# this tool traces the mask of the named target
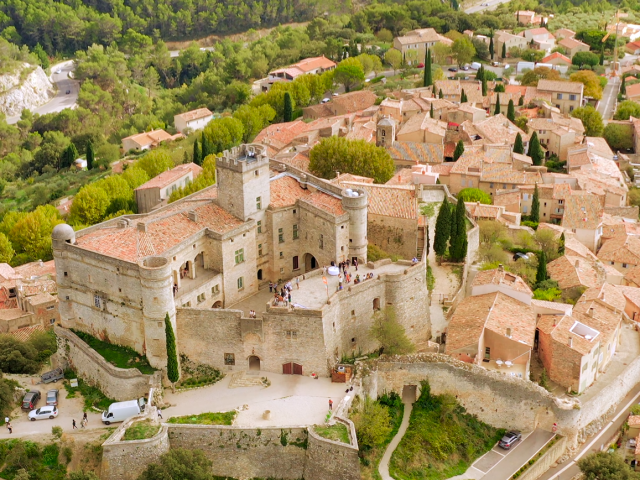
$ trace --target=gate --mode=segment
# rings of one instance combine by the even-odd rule
[[[282,365],[283,369],[283,374],[292,374],[292,363],[286,363]]]
[[[302,375],[302,365],[301,365],[294,363],[293,364],[293,374],[296,375]]]

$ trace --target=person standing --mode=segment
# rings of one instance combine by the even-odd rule
[[[163,419],[161,410],[159,407],[157,410],[158,417],[161,419]]]
[[[76,422],[74,418],[72,421],[72,429],[77,429]]]
[[[299,288],[300,281],[299,276],[296,276],[296,284],[298,291],[300,287]]]
[[[8,423],[7,426],[8,429],[10,434],[12,434],[12,427],[10,423]]]
[[[10,420],[8,416],[6,417],[5,418],[5,424],[7,427],[7,429],[10,423]]]
[[[88,423],[88,417],[87,412],[84,412],[83,415],[83,421],[86,423]]]
[[[333,402],[332,399],[329,399],[329,410],[332,411]]]
[[[358,261],[359,260],[355,259],[353,261],[354,268],[355,266],[356,271],[358,271]]]

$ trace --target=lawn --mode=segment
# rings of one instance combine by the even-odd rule
[[[336,423],[335,425],[327,426],[320,426],[318,425],[314,426],[314,429],[317,434],[322,437],[330,440],[337,441],[347,444],[350,444],[350,440],[348,430],[344,424],[340,423]]]
[[[464,473],[475,460],[493,447],[496,442],[504,435],[505,430],[494,428],[478,420],[475,416],[468,414],[452,395],[431,395],[428,382],[422,382],[422,390],[420,398],[414,405],[407,431],[391,458],[390,467],[390,474],[398,480],[443,480]]]
[[[149,419],[141,421],[136,422],[127,428],[121,440],[129,441],[127,440],[140,440],[147,439],[151,438],[157,434],[161,427],[161,425],[153,422]]]
[[[126,369],[137,368],[142,374],[153,374],[155,370],[149,363],[146,356],[141,355],[129,347],[122,346],[103,341],[93,336],[83,332],[71,329],[72,331],[107,361],[117,367]]]
[[[84,398],[84,410],[88,410],[94,407],[102,411],[107,410],[110,404],[116,401],[107,397],[97,388],[89,385],[82,379],[77,377],[77,374],[72,370],[64,370],[65,379],[64,386],[68,393],[67,398],[75,398],[79,394]],[[69,380],[78,378],[78,387],[71,387]]]
[[[190,415],[178,417],[171,417],[167,423],[176,424],[186,424],[209,425],[232,425],[237,413],[238,412],[233,411],[231,412],[218,412],[214,413],[210,412],[204,413],[197,415]]]

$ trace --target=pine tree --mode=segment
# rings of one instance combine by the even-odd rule
[[[455,11],[459,10],[459,4],[457,0],[451,0],[451,5],[453,10]]]
[[[284,122],[291,122],[292,120],[293,115],[292,102],[291,96],[289,92],[285,92],[284,97]]]
[[[445,197],[440,208],[436,222],[434,241],[434,246],[433,244],[434,251],[438,257],[442,257],[446,253],[448,240],[449,240],[451,228],[451,213],[448,201],[445,195]]]
[[[461,98],[460,103],[464,103],[468,102],[468,99],[464,90],[463,88],[461,91]]]
[[[536,182],[533,195],[531,208],[531,212],[529,216],[529,221],[536,223],[540,222],[539,221],[539,208],[540,210],[539,194],[537,186]]]
[[[542,166],[542,160],[544,155],[538,139],[537,132],[534,131],[531,137],[529,144],[529,148],[528,155],[532,158],[532,162],[534,166]]]
[[[485,78],[483,76],[482,83],[482,95],[483,97],[487,95],[487,82]]]
[[[167,352],[167,376],[170,382],[174,383],[178,381],[180,377],[176,347],[176,340],[169,315],[167,312],[165,319],[166,350]]]
[[[440,89],[438,95],[440,99],[443,99],[444,98],[443,94],[442,89]]]
[[[514,143],[513,152],[519,154],[524,154],[524,147],[522,138],[520,133],[518,132]]]
[[[524,104],[524,97],[522,94],[519,99],[518,105],[521,106],[525,105]]]
[[[506,45],[507,44],[503,43],[502,48],[502,57],[503,59],[506,58],[507,55],[506,50]]]
[[[74,163],[78,156],[78,152],[74,144],[70,143],[66,149],[62,153],[60,161],[60,168],[62,169],[71,167]]]
[[[196,139],[193,146],[193,163],[197,164],[198,165],[202,165],[202,159],[199,142],[198,143],[197,137]]]
[[[495,59],[494,58],[494,45],[493,36],[493,32],[492,32],[489,45],[489,51],[491,60]]]
[[[455,261],[462,261],[466,256],[468,243],[466,225],[466,208],[463,200],[459,198],[456,206],[455,215],[452,221],[456,224],[455,235],[451,237],[450,244],[450,257]]]
[[[510,121],[514,123],[515,121],[515,109],[514,104],[512,99],[510,99],[508,104],[507,117]]]
[[[426,231],[426,252],[427,256],[429,255],[430,251],[430,238],[429,227],[427,224]]]
[[[538,264],[536,274],[536,284],[539,284],[547,280],[546,255],[542,250],[538,256]]]
[[[563,256],[565,252],[565,236],[563,231],[559,239],[558,246],[558,254],[561,256]]]
[[[427,49],[425,57],[424,78],[424,87],[432,86],[432,69],[431,54],[430,49]]]
[[[87,169],[92,170],[94,163],[95,159],[95,155],[92,143],[93,142],[89,141],[87,142],[86,151]]]
[[[481,81],[484,79],[484,74],[485,70],[484,69],[484,65],[481,65],[476,74],[476,80]]]
[[[501,113],[500,104],[500,97],[499,93],[497,94],[496,95],[496,103],[494,113],[494,115],[497,115]]]
[[[601,48],[599,63],[599,65],[603,66],[604,64],[604,45],[602,45]]]
[[[431,102],[430,109],[430,118],[434,119],[434,111],[433,102]]]
[[[459,140],[459,141],[456,146],[453,156],[453,160],[456,161],[462,156],[465,150],[464,148],[464,144],[462,140]]]
[[[623,77],[622,80],[620,89],[620,93],[623,95],[626,95],[626,77]]]
[[[210,150],[208,138],[206,136],[203,131],[201,138],[201,145],[200,147],[201,151],[200,158],[201,158],[203,162],[204,160],[209,154],[214,153],[210,151]]]

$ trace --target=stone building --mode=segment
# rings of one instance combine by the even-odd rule
[[[370,272],[376,276],[358,288],[357,303],[331,302],[331,307],[311,308],[312,301],[296,297],[296,303],[310,310],[276,307],[272,317],[266,311],[260,320],[246,318],[241,311],[223,310],[230,307],[263,312],[270,296],[261,297],[267,284],[321,272],[320,267],[348,260],[367,265],[368,225],[368,193],[364,187],[342,187],[269,160],[264,146],[250,143],[225,152],[217,162],[217,184],[148,214],[122,216],[77,232],[65,223],[56,227],[52,234],[59,289],[61,326],[79,329],[146,354],[151,364],[160,368],[166,364],[164,316],[171,318],[181,351],[218,367],[261,363],[272,371],[283,371],[283,363],[309,366],[320,375],[328,374],[327,366],[336,360],[334,354],[352,353],[352,343],[367,352],[377,347],[364,337],[376,310],[393,303],[411,285],[411,293],[397,312],[411,311],[406,328],[415,342],[429,338],[423,263],[385,267],[385,274],[375,267]],[[206,350],[210,353],[221,349],[219,357],[202,356],[191,347],[203,338],[210,338]],[[300,342],[295,356],[283,341],[302,337],[307,328],[313,343]],[[333,338],[341,329],[341,321],[350,325],[343,330],[355,340],[354,328],[359,325],[361,342]],[[419,285],[409,279],[408,270],[418,270]],[[359,303],[368,305],[367,314],[355,313]],[[232,350],[222,348],[234,337],[237,342]],[[397,271],[406,273],[399,281],[393,279]],[[314,312],[317,322],[305,320]],[[418,255],[415,243],[411,256]]]

